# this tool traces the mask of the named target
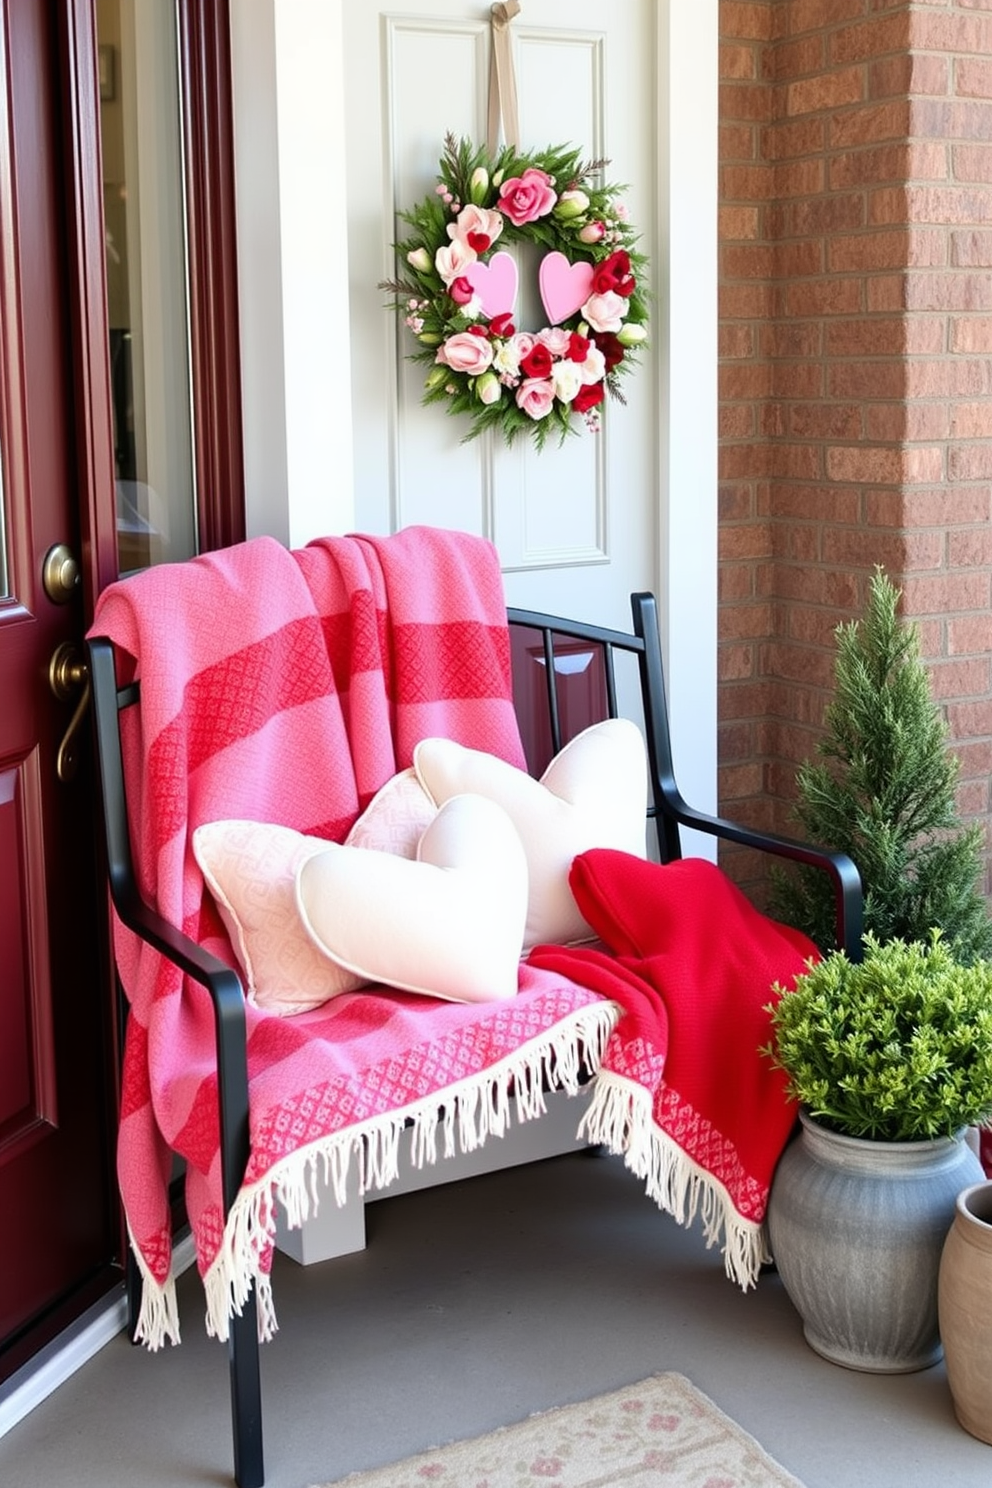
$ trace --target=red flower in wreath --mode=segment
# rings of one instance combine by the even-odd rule
[[[604,356],[607,373],[621,363],[626,351],[615,332],[598,332],[593,337],[595,344]]]
[[[520,368],[525,377],[543,379],[551,376],[553,361],[551,353],[547,346],[538,341],[520,362]]]
[[[603,402],[604,396],[604,388],[602,382],[581,385],[572,400],[572,408],[579,413],[584,413]]]
[[[593,291],[598,294],[605,294],[611,291],[629,299],[636,287],[636,280],[631,270],[629,254],[624,249],[618,249],[595,267],[593,278]]]

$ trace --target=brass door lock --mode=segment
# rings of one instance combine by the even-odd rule
[[[67,545],[62,542],[50,548],[44,559],[42,575],[43,585],[47,597],[55,604],[65,604],[72,598],[81,581],[81,572],[77,560]]]

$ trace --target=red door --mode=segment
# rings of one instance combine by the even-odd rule
[[[122,1234],[114,1168],[116,1062],[107,913],[87,726],[64,747],[78,708],[83,634],[99,591],[119,573],[101,149],[101,72],[98,66],[97,0],[0,0],[0,1382],[121,1280]],[[190,334],[189,352],[195,437],[193,453],[200,551],[244,537],[229,25],[227,7],[214,0],[177,0]],[[74,561],[83,579],[71,585]]]
[[[68,13],[88,14],[86,5],[52,6],[49,0],[0,0],[0,473],[2,477],[2,545],[0,555],[0,1217],[0,1380],[6,1377],[50,1337],[120,1278],[119,1231],[112,1154],[112,1038],[108,974],[102,953],[104,901],[97,858],[87,723],[59,778],[58,750],[80,701],[77,662],[84,626],[84,584],[72,585],[72,560],[91,573],[100,529],[113,538],[113,480],[104,480],[102,511],[94,494],[94,472],[103,460],[110,475],[109,433],[101,429],[99,388],[87,386],[83,355],[87,313],[100,322],[100,305],[83,310],[78,217],[70,204],[79,179],[79,132],[69,115],[79,104],[78,56],[70,57]],[[60,544],[68,561],[50,560],[46,587],[46,556]],[[61,698],[54,694],[49,673],[54,664]]]

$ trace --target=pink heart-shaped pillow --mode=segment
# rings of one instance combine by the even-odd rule
[[[592,292],[594,270],[590,263],[581,260],[572,264],[562,252],[553,252],[544,256],[539,267],[539,285],[542,302],[551,325],[556,325],[567,319],[581,308],[589,298]]]
[[[496,252],[487,264],[476,260],[464,269],[463,274],[480,300],[483,313],[489,318],[512,311],[516,299],[518,284],[518,271],[516,261],[506,252]]]

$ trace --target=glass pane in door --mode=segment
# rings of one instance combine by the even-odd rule
[[[176,9],[165,0],[97,0],[106,258],[117,502],[118,557],[121,573],[194,555],[196,548],[196,496],[194,480],[182,136]]]

